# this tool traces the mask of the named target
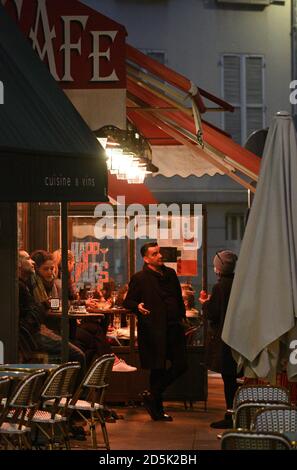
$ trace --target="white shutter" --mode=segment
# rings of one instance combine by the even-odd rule
[[[224,58],[224,99],[234,105],[240,105],[240,57],[233,55],[225,55]]]
[[[237,109],[236,107],[234,113],[228,112],[227,111],[224,117],[225,117],[225,131],[231,135],[234,140],[238,143],[241,143],[241,112],[239,106]]]
[[[223,67],[222,76],[223,93],[224,99],[234,106],[235,110],[234,113],[225,112],[223,118],[223,124],[224,128],[233,138],[237,142],[243,145],[250,134],[256,130],[265,127],[264,85],[264,61],[263,56],[242,54],[224,54],[222,62]]]
[[[256,104],[263,105],[263,82],[262,78],[263,68],[263,57],[255,57],[247,56],[246,59],[246,101],[247,105],[252,105]]]
[[[247,138],[253,131],[264,128],[264,119],[263,86],[263,57],[246,56],[246,104],[247,108],[246,113],[246,132]]]
[[[236,142],[241,143],[241,115],[240,106],[241,86],[240,55],[224,55],[223,60],[223,85],[224,83],[223,93],[224,99],[234,106],[235,110],[234,113],[224,113],[224,128],[232,137]]]

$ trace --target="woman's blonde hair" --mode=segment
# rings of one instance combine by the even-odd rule
[[[61,249],[57,249],[59,250],[55,250],[52,254],[55,266],[55,277],[59,277],[59,273],[61,269],[62,258],[62,254]],[[74,255],[72,251],[70,250],[68,250],[68,261],[74,261]]]

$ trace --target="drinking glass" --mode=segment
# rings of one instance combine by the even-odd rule
[[[118,296],[117,291],[112,291],[111,296],[112,307],[116,307],[117,296],[117,294]]]
[[[88,290],[86,294],[87,299],[93,299],[94,294],[94,290]]]
[[[119,313],[115,313],[113,317],[113,325],[116,330],[120,328],[121,326],[121,314]]]

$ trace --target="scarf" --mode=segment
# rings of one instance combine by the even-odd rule
[[[49,298],[52,297],[57,298],[58,294],[57,289],[53,281],[50,283],[43,280],[42,279],[38,274],[34,274],[31,279],[33,295],[36,302],[40,303],[44,303],[48,304],[49,302]]]

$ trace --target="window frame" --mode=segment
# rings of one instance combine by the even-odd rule
[[[225,215],[225,241],[232,242],[241,242],[243,238],[245,229],[245,213],[243,212],[226,212]],[[231,221],[232,217],[236,217],[237,219],[236,224],[237,238],[232,238],[232,228]],[[230,229],[229,227],[230,224]],[[242,224],[242,229],[241,227]]]
[[[221,72],[221,95],[225,100],[224,65],[224,57],[239,57],[240,61],[240,103],[229,102],[231,105],[240,110],[240,120],[241,140],[240,144],[244,146],[249,136],[247,132],[247,109],[262,109],[262,128],[266,128],[266,113],[267,109],[266,102],[265,75],[265,70],[266,66],[264,54],[235,53],[223,53],[220,60]],[[260,58],[262,61],[262,104],[255,103],[253,104],[247,104],[246,69],[246,58]],[[223,129],[226,130],[225,113],[222,113],[221,118],[221,124]]]

